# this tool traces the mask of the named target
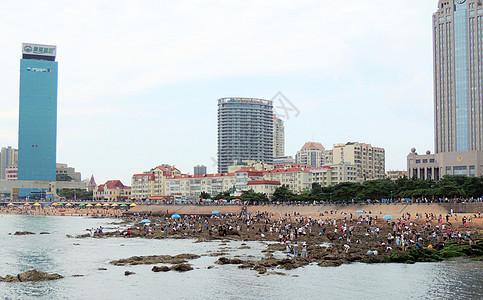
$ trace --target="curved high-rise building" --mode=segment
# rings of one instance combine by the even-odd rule
[[[271,164],[273,160],[273,101],[253,98],[243,98],[230,97],[218,99],[218,173],[227,173],[228,167],[236,160],[252,160]]]

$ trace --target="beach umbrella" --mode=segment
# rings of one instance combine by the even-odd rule
[[[10,207],[15,205],[13,203],[9,203],[8,205],[7,203],[7,206],[11,206]]]
[[[219,211],[215,210],[211,212],[213,213],[211,214],[219,214]]]
[[[213,200],[209,199],[204,200],[207,202],[211,202]]]
[[[178,214],[174,214],[170,217],[173,218],[180,218],[182,217]]]
[[[64,206],[64,204],[62,203],[58,203],[58,206]]]
[[[137,204],[133,203],[129,205],[132,207],[135,207],[136,205]]]
[[[89,203],[89,204],[86,205],[86,207],[92,207],[93,205]]]
[[[103,205],[99,203],[98,203],[94,206],[99,207]]]
[[[224,201],[224,199],[219,199],[220,202]]]
[[[359,211],[356,211],[356,213],[365,213],[365,212],[361,210],[357,210]]]
[[[105,206],[110,206],[110,204],[108,203],[106,203],[102,206],[107,207]]]
[[[59,204],[55,202],[50,205],[52,206],[57,206]]]
[[[116,207],[119,205],[117,203],[113,203],[112,202],[111,207]]]
[[[124,203],[119,206],[121,207],[127,207],[128,205]]]
[[[70,203],[68,203],[64,206],[71,207],[73,205]]]
[[[383,219],[389,220],[393,219],[393,216],[391,215],[386,215],[382,217],[384,218]]]
[[[83,203],[80,203],[79,206],[85,206],[87,204]]]
[[[238,199],[234,199],[234,201],[240,201],[240,199],[236,198]]]
[[[150,223],[152,222],[148,219],[144,219],[140,221],[141,224],[146,223]]]
[[[36,203],[33,204],[33,206],[37,206],[37,207],[42,205],[40,204],[36,202]]]
[[[28,202],[23,205],[25,206],[30,206],[30,204]]]

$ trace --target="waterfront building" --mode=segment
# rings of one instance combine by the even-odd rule
[[[91,175],[91,177],[88,183],[87,188],[88,191],[93,191],[97,185],[93,175]]]
[[[274,116],[273,119],[273,156],[274,158],[279,157],[283,157],[285,154],[285,141],[284,128],[284,124],[283,120]]]
[[[163,164],[141,174],[134,174],[131,181],[132,195],[132,199],[146,199],[153,196],[162,196],[166,195],[166,179],[171,178],[175,176],[181,175],[181,172],[176,168],[169,165]],[[151,175],[153,176],[146,176]]]
[[[435,155],[427,151],[425,155],[418,155],[415,148],[411,148],[411,152],[407,157],[408,174],[410,178],[439,180],[446,175],[483,176],[483,50],[483,5],[481,0],[439,0],[437,10],[432,17],[433,41],[434,99],[434,129]]]
[[[119,180],[108,180],[107,182],[96,187],[93,192],[95,200],[108,202],[115,201],[125,201],[131,198],[131,187],[125,185]]]
[[[2,147],[0,153],[0,180],[8,180],[6,174],[7,167],[8,168],[13,168],[11,167],[17,168],[18,164],[18,150],[14,149],[10,146],[6,147]]]
[[[18,180],[51,181],[56,181],[56,152],[57,106],[57,89],[58,65],[55,60],[56,46],[31,44],[23,43],[22,48],[22,58],[20,62],[19,120],[18,151]]]
[[[331,152],[332,164],[336,164],[349,163],[355,166],[357,174],[357,179],[359,182],[363,182],[367,180],[382,179],[386,177],[385,172],[385,149],[378,147],[374,147],[370,144],[355,142],[351,142],[344,144],[335,144]]]
[[[312,174],[308,168],[299,168],[289,168],[275,169],[263,172],[263,180],[274,181],[280,182],[281,185],[284,185],[295,193],[300,193],[306,190],[311,188],[312,182]]]
[[[198,166],[194,166],[194,175],[202,175],[207,174],[207,167],[203,165],[196,165]]]
[[[242,98],[231,97],[218,99],[218,173],[224,173],[228,172],[228,168],[234,161],[251,160],[271,164],[273,160],[273,108],[272,101],[252,98]]]
[[[75,171],[75,168],[71,167],[64,163],[57,163],[56,166],[56,174],[60,181],[61,177],[62,179],[67,178],[71,178],[70,182],[71,181],[77,182],[81,182],[81,173]]]
[[[326,186],[335,185],[344,182],[358,182],[357,171],[356,167],[349,163],[341,163],[339,164],[334,164],[326,165],[322,167],[311,168],[307,169],[312,173],[312,183],[317,183],[321,186]]]
[[[439,0],[437,10],[433,15],[433,59],[434,75],[435,149],[435,153],[450,152],[483,151],[483,146],[483,59],[483,5],[481,0]]]
[[[18,167],[16,166],[10,166],[5,169],[5,175],[6,173],[5,180],[10,181],[17,181],[18,179]]]
[[[235,187],[235,173],[219,173],[217,174],[191,175],[182,174],[166,179],[166,187],[167,195],[173,196],[177,199],[199,200],[200,192],[206,192],[213,196],[226,191],[232,191]]]
[[[325,148],[320,143],[316,142],[306,142],[303,146],[297,153],[295,159],[296,163],[310,166],[311,167],[322,167],[325,163]]]

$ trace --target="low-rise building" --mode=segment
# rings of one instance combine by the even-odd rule
[[[5,179],[8,181],[14,181],[18,180],[18,167],[16,166],[10,166],[5,169]]]
[[[395,181],[400,178],[407,177],[407,171],[399,170],[388,170],[390,171],[386,171],[387,178],[393,181]]]
[[[166,187],[166,180],[182,174],[177,168],[167,165],[161,165],[139,174],[134,174],[131,179],[132,195],[132,199],[139,199],[144,200],[150,197],[155,196],[159,196],[166,195],[167,192]]]
[[[63,176],[67,176],[71,178],[71,180],[64,180],[67,181],[81,182],[81,173],[75,171],[75,168],[67,166],[69,165],[65,163],[57,163],[56,166],[56,174],[58,178]]]
[[[197,200],[202,192],[206,192],[213,196],[225,191],[232,191],[235,186],[235,173],[220,173],[219,174],[189,175],[183,174],[166,179],[166,189],[167,195],[175,196],[179,198],[183,197],[192,200]]]
[[[327,165],[323,167],[313,168],[308,169],[312,174],[312,183],[319,183],[320,186],[326,186],[335,185],[344,182],[358,182],[357,173],[356,167],[349,163],[343,163],[339,164],[335,164]]]
[[[125,185],[119,180],[110,180],[105,183],[100,185],[95,188],[93,193],[94,195],[94,199],[100,201],[104,201],[108,202],[113,201],[123,201],[131,199],[131,187]]]
[[[408,177],[422,180],[431,179],[438,181],[446,175],[458,175],[472,177],[476,177],[483,176],[483,151],[464,151],[446,152],[431,154],[429,150],[424,155],[420,155],[417,153],[415,148],[411,148],[411,152],[407,157],[407,168]]]
[[[275,169],[264,172],[263,180],[274,181],[280,182],[281,185],[284,185],[291,190],[296,193],[300,193],[305,190],[310,189],[312,184],[312,173],[308,169],[304,168],[288,168],[286,169]]]

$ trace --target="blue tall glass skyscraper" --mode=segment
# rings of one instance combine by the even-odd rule
[[[55,60],[56,46],[30,44],[22,44],[22,57],[20,64],[19,122],[18,155],[18,180],[56,181],[56,146],[57,112],[57,92],[58,66]]]
[[[438,11],[433,14],[434,73],[435,113],[435,148],[437,153],[464,151],[483,151],[483,145],[483,2],[478,0],[438,0]]]

